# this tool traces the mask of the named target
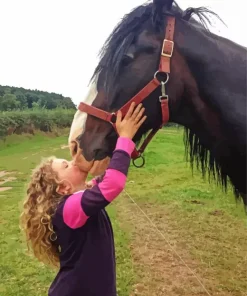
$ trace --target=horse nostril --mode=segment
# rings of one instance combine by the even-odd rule
[[[75,141],[73,141],[71,145],[71,151],[72,157],[76,155],[77,155],[78,151],[78,143]]]

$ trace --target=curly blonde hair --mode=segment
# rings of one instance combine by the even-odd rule
[[[43,160],[40,165],[35,168],[32,174],[27,190],[27,196],[24,203],[20,221],[21,227],[25,234],[29,251],[32,249],[34,256],[40,261],[55,267],[59,267],[59,245],[55,242],[57,238],[55,232],[53,231],[52,218],[56,210],[57,206],[63,197],[56,191],[59,183],[57,174],[52,169],[52,163],[55,157],[50,157],[50,158]]]

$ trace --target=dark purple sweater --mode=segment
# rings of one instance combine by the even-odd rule
[[[119,138],[114,152],[108,168],[102,181],[94,185],[92,189],[78,192],[65,198],[59,205],[53,219],[53,226],[58,238],[56,242],[61,248],[60,259],[60,269],[49,290],[48,296],[116,296],[116,283],[115,254],[113,232],[110,220],[104,208],[120,194],[125,185],[128,170],[130,163],[130,156],[134,148],[134,144],[131,140],[124,138]]]

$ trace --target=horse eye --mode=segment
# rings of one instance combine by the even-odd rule
[[[133,60],[133,58],[127,55],[125,55],[122,60],[122,64],[124,67],[129,65]]]

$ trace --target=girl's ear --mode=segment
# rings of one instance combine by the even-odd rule
[[[65,195],[70,194],[72,190],[71,185],[70,183],[64,180],[63,182],[62,180],[62,182],[58,184],[56,191],[57,193],[61,195]]]

